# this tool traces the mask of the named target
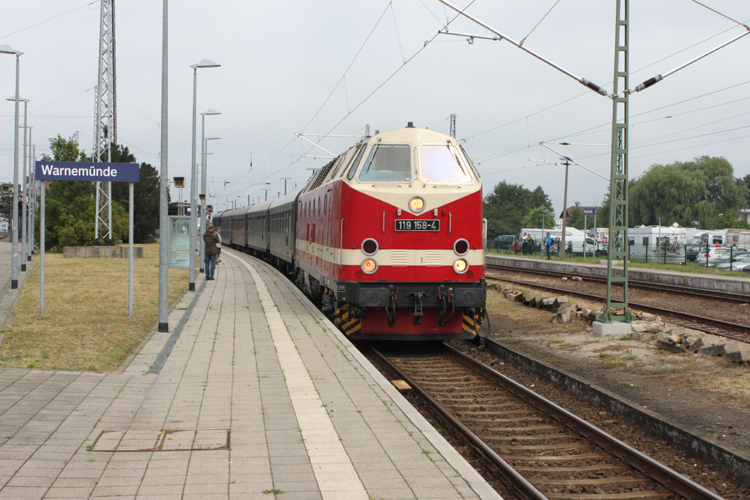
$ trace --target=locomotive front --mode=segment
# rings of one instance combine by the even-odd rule
[[[311,277],[325,286],[323,300],[335,314],[335,322],[350,338],[412,340],[473,338],[485,314],[484,254],[481,179],[455,138],[438,132],[409,126],[367,138],[336,160],[322,185],[300,196],[302,242],[298,234],[298,255],[316,271]],[[314,214],[323,195],[324,219],[306,221],[306,214]]]

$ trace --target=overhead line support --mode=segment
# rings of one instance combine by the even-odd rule
[[[629,92],[625,91],[619,96],[619,88],[627,90],[629,86],[629,0],[617,0],[617,8],[615,44],[612,134],[610,186],[610,203],[607,272],[607,298],[605,311],[599,320],[603,323],[622,322],[631,323],[633,319],[628,306],[628,264],[629,250],[628,227],[628,155],[629,133]],[[612,301],[612,284],[622,285],[622,301]],[[615,276],[613,272],[613,264],[615,260],[622,262],[622,275]],[[616,314],[612,311],[616,308],[623,310],[622,314]]]
[[[501,40],[505,40],[543,62],[549,65],[568,76],[574,79],[583,85],[605,97],[611,97],[604,88],[584,78],[579,77],[533,51],[523,46],[523,45],[504,35],[488,25],[468,14],[464,11],[456,7],[444,0],[437,0],[456,12],[496,35]],[[475,35],[457,35],[472,38],[488,38]],[[442,30],[438,33],[452,35],[454,34]]]

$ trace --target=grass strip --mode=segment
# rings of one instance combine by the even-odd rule
[[[116,370],[153,329],[158,321],[158,299],[159,247],[157,243],[144,246],[144,258],[134,260],[134,318],[128,318],[128,258],[63,258],[62,254],[47,254],[45,260],[45,315],[40,314],[39,274],[40,268],[37,254],[29,276],[23,287],[10,324],[6,329],[0,351],[0,366],[63,370],[108,372]],[[188,287],[188,269],[169,269],[169,302],[171,307]]]

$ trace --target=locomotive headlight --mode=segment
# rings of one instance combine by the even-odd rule
[[[418,213],[424,210],[425,206],[425,203],[422,197],[415,197],[410,200],[409,205],[411,211],[415,213]]]
[[[457,259],[453,264],[453,268],[455,272],[459,274],[463,274],[467,271],[468,267],[468,262],[464,259]]]
[[[367,258],[362,262],[361,267],[362,271],[367,274],[372,274],[377,270],[378,266],[377,262],[373,259],[371,258]]]
[[[463,239],[457,239],[453,246],[453,249],[456,254],[460,256],[466,255],[468,253],[470,246],[467,240]]]
[[[378,251],[379,247],[377,241],[371,238],[367,238],[369,239],[364,240],[361,246],[362,252],[369,256],[373,255]]]

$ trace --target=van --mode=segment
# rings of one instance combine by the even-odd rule
[[[495,248],[497,251],[502,250],[509,250],[513,248],[513,244],[517,237],[514,235],[499,235],[495,240]]]
[[[588,255],[594,253],[598,256],[606,254],[606,245],[596,241],[581,230],[571,227],[566,227],[566,252],[571,254]],[[534,252],[541,251],[546,233],[549,232],[553,240],[553,246],[559,245],[562,234],[562,230],[557,228],[553,229],[525,228],[521,230],[521,234],[528,233],[534,242]]]

